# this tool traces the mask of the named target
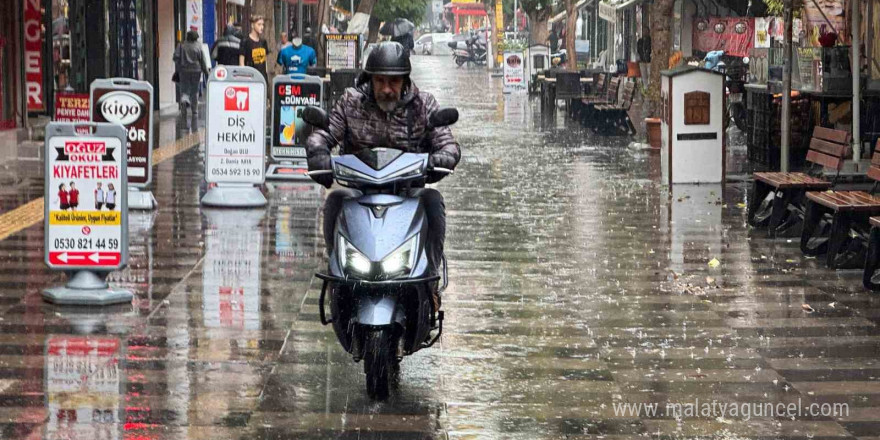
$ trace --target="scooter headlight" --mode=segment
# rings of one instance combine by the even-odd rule
[[[418,243],[418,235],[415,235],[401,246],[384,259],[382,260],[381,265],[382,271],[385,276],[389,277],[403,274],[411,271],[414,264],[415,256],[417,252],[416,248]]]
[[[372,265],[371,261],[346,240],[343,236],[339,235],[339,256],[341,268],[346,271],[350,270],[359,275],[368,275],[371,271]]]

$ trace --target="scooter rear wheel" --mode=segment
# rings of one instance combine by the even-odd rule
[[[394,339],[391,329],[383,329],[369,332],[365,337],[364,350],[364,371],[366,375],[366,383],[367,393],[370,398],[376,400],[384,400],[388,398],[391,383],[397,363]]]
[[[456,56],[455,58],[455,62],[458,67],[461,67],[466,61],[466,59],[461,57]]]

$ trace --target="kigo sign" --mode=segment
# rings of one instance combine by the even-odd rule
[[[121,124],[126,126],[135,122],[140,118],[142,113],[143,101],[136,95],[129,92],[119,91],[115,92],[111,92],[101,97],[98,102],[100,113],[107,121]]]
[[[149,83],[124,79],[101,79],[94,81],[91,88],[92,106],[91,114],[93,122],[107,122],[120,124],[126,128],[128,183],[136,187],[145,187],[151,182],[152,119],[153,113],[150,107],[152,100],[152,88]]]

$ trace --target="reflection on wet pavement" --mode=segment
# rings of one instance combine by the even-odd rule
[[[880,355],[876,300],[861,288],[859,271],[830,271],[801,255],[796,241],[770,239],[745,227],[745,184],[660,187],[658,155],[628,148],[628,139],[596,137],[565,119],[565,111],[541,118],[536,101],[500,94],[500,79],[488,77],[482,69],[455,68],[447,57],[416,57],[415,82],[443,104],[460,108],[462,119],[453,129],[465,152],[461,166],[441,184],[449,216],[447,248],[451,282],[443,301],[447,316],[442,342],[407,359],[393,398],[378,404],[366,398],[362,368],[342,352],[330,328],[320,326],[316,304],[320,286],[311,275],[324,264],[319,211],[325,190],[308,182],[275,182],[265,186],[269,205],[261,210],[202,210],[204,148],[187,150],[156,166],[154,190],[160,210],[130,215],[130,267],[111,275],[111,282],[136,292],[134,304],[106,309],[60,308],[41,302],[40,289],[63,282],[63,275],[47,271],[42,262],[42,224],[30,227],[0,242],[0,438],[53,439],[586,439],[701,438],[734,439],[876,439],[880,430]],[[670,414],[665,405],[697,402],[732,404],[848,404],[848,415],[757,415],[747,418],[716,414]],[[22,203],[43,183],[33,181],[3,195],[4,208]],[[732,148],[728,169],[748,171],[743,149]],[[660,404],[657,414],[622,412],[622,404]],[[171,123],[160,130],[165,143],[183,135]]]

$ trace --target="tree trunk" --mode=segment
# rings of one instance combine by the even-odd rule
[[[500,33],[496,26],[495,1],[491,1],[482,3],[487,14],[488,24],[487,29],[487,33],[491,33],[491,35],[487,35],[487,43],[492,46],[490,52],[493,56],[493,58],[497,58],[498,54],[498,44],[500,40]],[[494,67],[496,59],[490,60],[487,53],[487,67]]]
[[[550,16],[550,8],[543,8],[545,9],[532,11],[528,14],[530,23],[530,44],[540,44],[549,45],[548,41],[549,35],[548,24]]]
[[[369,19],[368,43],[376,43],[378,40],[380,24],[381,24],[379,20],[375,17],[371,15]]]
[[[358,13],[363,13],[371,16],[373,9],[377,2],[377,0],[361,0],[358,5],[355,12]]]
[[[645,100],[645,117],[654,117],[659,114],[660,102],[660,72],[667,69],[671,51],[671,28],[674,0],[655,0],[651,7],[650,28],[650,33],[652,40],[652,45],[651,63],[648,93]]]
[[[577,14],[575,8],[575,0],[565,0],[566,12],[566,34],[565,38],[566,58],[566,69],[571,70],[577,70],[577,55],[575,49],[575,39]],[[663,1],[670,1],[668,0],[660,0]]]
[[[267,58],[267,70],[269,74],[269,78],[270,84],[277,64],[269,60],[275,60],[277,56],[276,49],[276,32],[274,18],[274,6],[272,0],[254,0],[254,6],[253,15],[262,15],[264,18],[264,28],[263,37],[267,42],[268,48],[271,53]],[[244,38],[248,38],[246,35]]]

